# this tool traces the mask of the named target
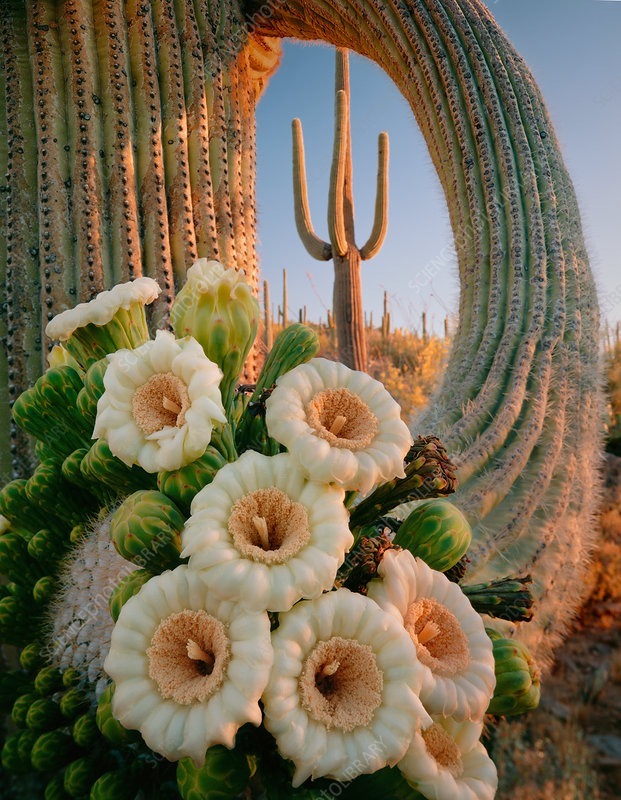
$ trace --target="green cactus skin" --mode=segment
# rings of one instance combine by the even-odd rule
[[[333,259],[335,276],[333,300],[338,346],[339,360],[352,369],[365,371],[368,365],[360,273],[361,261],[372,258],[381,249],[387,230],[388,204],[388,136],[384,131],[379,135],[377,191],[373,229],[367,243],[361,249],[356,245],[354,229],[353,174],[351,140],[349,73],[348,51],[339,47],[336,54],[334,151],[331,171],[328,206],[328,222],[330,242],[323,242],[315,234],[311,220],[308,201],[302,127],[299,118],[292,123],[295,215],[298,232],[307,251],[313,258],[324,261]]]
[[[250,773],[246,756],[236,751],[232,751],[218,745],[210,748],[206,754],[205,764],[199,768],[195,767],[191,759],[186,758],[179,761],[177,767],[177,785],[183,800],[202,800],[207,797],[214,800],[232,800],[243,793],[248,784]]]
[[[128,497],[114,513],[110,522],[110,536],[118,553],[124,558],[153,572],[159,572],[175,567],[180,563],[181,541],[181,532],[184,526],[185,518],[173,502],[165,495],[157,491],[148,490],[136,492]]]
[[[503,716],[512,716],[528,712],[538,707],[540,698],[540,671],[527,647],[520,642],[512,639],[506,639],[488,631],[492,640],[495,665],[496,685],[493,697],[487,710],[488,714]]]
[[[413,555],[422,559],[434,570],[444,572],[456,564],[468,550],[471,542],[471,529],[467,520],[457,507],[445,499],[439,498],[424,501],[417,506],[402,523],[394,539],[395,544],[410,551]]]
[[[69,538],[67,534],[43,529],[34,534],[27,544],[28,554],[47,570],[52,570],[65,553],[69,544]]]
[[[218,450],[210,446],[200,458],[188,465],[172,472],[159,472],[157,478],[158,490],[171,498],[183,512],[189,514],[191,503],[194,497],[202,488],[210,483],[219,469],[228,462]]]
[[[115,588],[109,600],[109,608],[112,619],[116,622],[123,606],[129,599],[137,593],[140,589],[153,575],[153,573],[143,569],[138,569],[123,578]]]

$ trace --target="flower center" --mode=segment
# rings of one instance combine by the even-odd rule
[[[135,392],[133,398],[133,415],[137,425],[148,436],[168,426],[173,427],[181,427],[185,422],[185,415],[190,406],[190,402],[186,386],[181,379],[171,373],[159,373],[152,376],[141,386]]]
[[[457,778],[461,776],[463,772],[463,764],[460,750],[456,743],[444,729],[438,723],[433,723],[430,727],[422,731],[422,735],[428,754],[438,763],[440,767],[448,770],[453,777]]]
[[[241,555],[251,560],[268,564],[283,564],[294,556],[306,545],[310,538],[310,532],[307,510],[302,504],[291,500],[285,493],[275,487],[253,491],[241,498],[233,505],[228,523],[228,529],[236,548]]]
[[[183,705],[205,702],[217,691],[223,682],[230,657],[229,641],[224,623],[202,610],[185,610],[166,617],[156,629],[147,652],[149,663],[149,675],[156,684],[162,696]]]
[[[363,449],[370,445],[378,430],[378,420],[365,403],[356,395],[347,389],[329,389],[316,393],[305,409],[308,423],[320,437],[328,441],[331,446],[355,451]]]
[[[302,705],[312,718],[324,724],[327,729],[335,728],[348,732],[370,723],[376,709],[380,706],[383,683],[383,672],[378,668],[375,654],[370,646],[354,640],[333,637],[328,640],[319,642],[304,662],[299,681],[299,687]]]
[[[458,620],[447,608],[432,598],[422,598],[409,605],[404,620],[404,625],[416,646],[419,659],[434,672],[443,676],[452,676],[467,668],[469,661],[469,650],[467,638],[463,632]]]

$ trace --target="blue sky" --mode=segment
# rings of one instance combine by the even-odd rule
[[[604,316],[613,324],[621,320],[621,1],[610,0],[489,0],[487,5],[532,70],[542,90],[578,194],[592,266],[597,279]],[[387,129],[391,148],[389,232],[380,254],[362,265],[364,308],[380,320],[384,289],[388,291],[394,326],[418,328],[424,310],[436,332],[441,332],[445,315],[454,315],[458,298],[457,270],[445,201],[422,137],[407,105],[388,77],[368,60],[351,55],[352,126],[357,237],[361,246],[370,232],[374,208],[377,134]],[[333,263],[313,261],[298,239],[293,216],[290,125],[293,117],[301,117],[305,136],[309,197],[315,230],[326,239],[327,196],[333,132],[333,50],[325,46],[286,42],[282,66],[273,78],[258,107],[258,164],[259,248],[263,276],[270,280],[274,309],[280,298],[282,268],[288,268],[289,310],[293,314],[306,303],[310,320],[324,319],[331,304]]]

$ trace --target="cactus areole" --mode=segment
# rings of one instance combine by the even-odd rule
[[[590,549],[600,404],[597,369],[598,309],[575,197],[542,97],[529,71],[480,0],[293,0],[242,4],[241,0],[159,0],[146,4],[131,0],[0,0],[0,107],[2,191],[0,195],[0,334],[5,344],[0,355],[0,447],[3,477],[27,470],[26,443],[9,424],[9,405],[43,370],[46,344],[42,331],[49,318],[119,281],[144,275],[155,278],[164,290],[154,306],[157,323],[165,316],[186,270],[200,256],[244,268],[256,289],[259,274],[255,246],[255,104],[279,58],[279,37],[320,40],[367,55],[389,74],[413,110],[444,190],[454,234],[461,282],[460,319],[443,385],[415,428],[440,435],[459,466],[460,489],[455,501],[472,523],[471,580],[486,581],[507,573],[532,574],[537,601],[534,621],[525,627],[525,637],[542,656],[549,653],[579,599],[584,566]]]

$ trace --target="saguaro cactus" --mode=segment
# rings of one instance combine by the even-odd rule
[[[534,619],[521,634],[542,655],[549,653],[579,600],[592,539],[600,424],[598,310],[574,193],[543,101],[530,73],[480,0],[276,0],[272,3],[231,0],[153,0],[0,0],[0,158],[0,333],[6,346],[0,349],[0,451],[5,458],[12,446],[14,466],[20,469],[21,442],[7,439],[9,403],[43,367],[42,325],[48,317],[114,281],[145,272],[164,284],[162,314],[193,254],[237,262],[256,281],[254,190],[254,105],[279,56],[278,36],[321,41],[353,49],[377,62],[393,79],[416,116],[443,186],[453,228],[461,278],[460,316],[443,385],[414,428],[440,435],[459,464],[461,487],[456,499],[473,526],[471,577],[481,582],[511,572],[532,573],[537,599]],[[9,464],[2,462],[2,479],[8,478]]]
[[[360,370],[367,369],[367,354],[363,314],[360,271],[361,261],[371,259],[380,249],[386,236],[388,201],[388,164],[389,150],[388,135],[384,132],[380,133],[378,143],[379,160],[375,219],[370,237],[361,249],[355,243],[354,223],[353,174],[351,147],[349,68],[347,49],[338,48],[336,54],[335,99],[335,133],[328,206],[328,226],[330,242],[324,242],[314,233],[308,202],[302,125],[298,118],[292,122],[293,144],[295,220],[300,237],[310,256],[319,260],[333,260],[335,275],[333,299],[339,358],[350,367]]]

